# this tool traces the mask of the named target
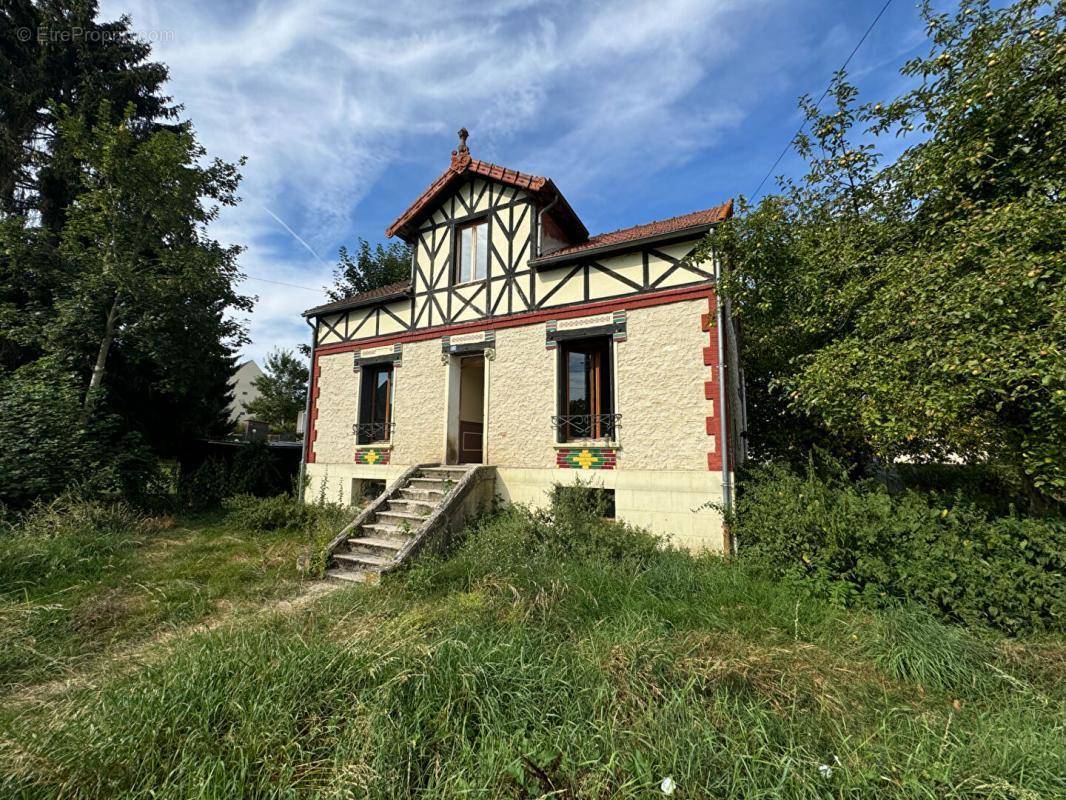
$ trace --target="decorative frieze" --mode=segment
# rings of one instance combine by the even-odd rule
[[[494,330],[486,330],[452,336],[441,337],[442,357],[446,364],[446,356],[476,354],[495,348],[496,335]]]
[[[357,371],[363,366],[384,363],[391,363],[395,367],[402,366],[402,344],[396,344],[358,350],[354,351],[354,359],[353,370]]]
[[[558,341],[575,338],[600,335],[610,335],[616,341],[626,341],[626,311],[622,309],[597,315],[556,320],[550,320],[545,324],[546,342],[546,349],[555,349]]]
[[[572,448],[561,448],[556,451],[556,467],[574,469],[615,469],[617,465],[617,452],[615,448],[597,447],[576,447]]]
[[[391,452],[389,449],[371,448],[360,448],[355,451],[355,456],[354,460],[356,464],[377,465],[388,465],[390,461],[390,456]]]

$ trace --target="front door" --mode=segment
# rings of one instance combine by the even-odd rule
[[[458,464],[482,463],[484,443],[484,357],[479,355],[462,358],[460,364],[460,377],[458,435]]]

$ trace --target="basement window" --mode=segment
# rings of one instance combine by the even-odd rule
[[[556,485],[553,490],[553,502],[554,506],[573,504],[579,509],[596,517],[604,519],[616,519],[615,490],[596,487],[577,485]]]
[[[354,504],[365,505],[372,502],[385,491],[385,480],[363,479],[355,479],[352,494]]]
[[[488,224],[486,219],[480,219],[461,226],[456,229],[454,274],[453,275],[453,284],[457,285],[485,279],[487,275],[488,249]]]

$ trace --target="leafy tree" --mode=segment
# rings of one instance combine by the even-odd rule
[[[334,285],[325,289],[331,300],[339,300],[393,283],[410,280],[411,252],[409,246],[402,242],[391,242],[387,245],[377,244],[372,248],[366,240],[360,238],[354,257],[344,246],[339,249],[339,263],[333,274]]]
[[[726,226],[719,243],[731,270],[723,286],[744,326],[748,370],[768,368],[753,434],[765,422],[780,436],[766,451],[781,450],[812,434],[866,448],[886,459],[904,456],[998,462],[1010,468],[1038,511],[1066,495],[1066,262],[1062,244],[1066,239],[1066,170],[1066,5],[1023,0],[1001,9],[978,0],[963,3],[954,17],[923,8],[932,42],[931,52],[904,67],[918,86],[891,103],[852,110],[854,93],[836,81],[837,111],[824,115],[807,106],[814,149],[797,142],[813,167],[798,192],[791,185]],[[850,119],[871,134],[921,132],[922,138],[885,169],[872,169],[868,147],[839,136],[840,121]],[[798,438],[765,417],[777,408],[807,423]]]
[[[305,409],[309,376],[308,367],[289,350],[277,349],[267,355],[265,374],[255,380],[254,384],[260,395],[247,405],[247,410],[255,419],[268,423],[272,431],[279,432],[294,431],[298,414]]]
[[[71,206],[62,236],[61,253],[76,269],[76,278],[55,305],[46,329],[46,340],[55,352],[76,341],[92,356],[83,406],[87,418],[103,389],[112,349],[119,337],[127,354],[151,364],[163,394],[183,393],[193,389],[186,366],[213,353],[226,358],[230,355],[224,344],[241,340],[241,328],[222,316],[226,306],[248,309],[251,303],[232,288],[240,276],[236,266],[237,247],[224,247],[204,234],[204,227],[217,216],[218,204],[233,205],[239,176],[236,166],[216,160],[201,167],[205,153],[188,130],[160,130],[141,142],[128,124],[101,123],[90,130],[79,116],[63,121],[63,132],[71,151],[85,167],[76,202]]]

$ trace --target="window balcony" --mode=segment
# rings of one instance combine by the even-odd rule
[[[617,438],[617,431],[620,426],[621,414],[613,413],[609,414],[575,415],[556,415],[552,417],[552,424],[556,431],[558,443],[587,440],[602,440],[606,442],[613,441]]]
[[[395,426],[395,422],[380,423],[382,422],[371,422],[369,423],[357,423],[353,425],[353,432],[356,436],[357,444],[366,445],[390,442],[391,438]]]

